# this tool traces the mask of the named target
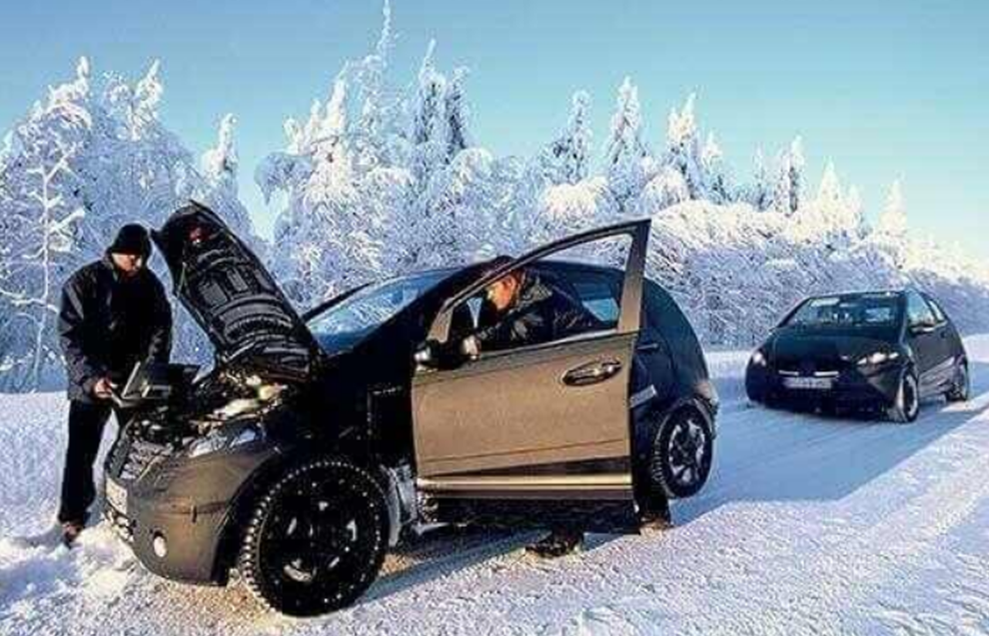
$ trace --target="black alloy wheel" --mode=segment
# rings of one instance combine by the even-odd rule
[[[710,473],[713,457],[713,437],[707,421],[695,409],[687,408],[675,412],[659,428],[655,436],[649,464],[649,474],[652,487],[672,499],[689,497],[697,493],[704,485]]]
[[[388,535],[388,513],[385,495],[377,481],[363,469],[343,460],[313,460],[292,470],[272,486],[259,500],[244,536],[238,567],[248,587],[261,602],[272,609],[294,616],[310,616],[330,612],[349,605],[359,598],[377,576],[385,555]]]

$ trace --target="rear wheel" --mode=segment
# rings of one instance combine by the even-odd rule
[[[967,361],[962,361],[957,367],[952,389],[946,393],[946,399],[950,402],[963,402],[970,399],[971,391],[971,380]]]
[[[713,458],[713,438],[707,420],[693,408],[684,408],[673,413],[656,429],[648,462],[649,483],[652,490],[671,499],[689,497],[697,493],[704,485],[709,475]]]
[[[920,406],[919,383],[915,371],[909,368],[903,371],[892,406],[887,411],[888,418],[897,423],[910,423],[915,422],[919,414]]]
[[[364,469],[342,460],[323,459],[310,461],[290,471],[267,490],[257,503],[245,533],[237,565],[249,589],[266,606],[289,615],[310,616],[325,613],[347,606],[359,598],[376,577],[386,553],[388,518],[386,498],[380,484]]]

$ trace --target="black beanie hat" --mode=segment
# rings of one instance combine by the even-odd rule
[[[108,249],[110,253],[142,255],[145,259],[150,255],[151,249],[151,244],[147,230],[142,226],[138,224],[128,224],[121,227],[114,241]]]

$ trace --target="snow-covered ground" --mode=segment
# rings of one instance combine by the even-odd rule
[[[767,411],[746,405],[740,381],[746,353],[720,352],[708,356],[724,402],[715,472],[701,496],[674,505],[675,530],[629,537],[592,536],[584,553],[554,561],[535,560],[519,550],[532,535],[464,531],[440,533],[388,559],[385,573],[355,608],[311,621],[262,614],[239,585],[225,590],[173,584],[146,573],[104,527],[86,531],[78,548],[26,547],[18,538],[46,531],[53,517],[63,449],[65,406],[59,394],[0,396],[0,590],[0,634],[317,634],[504,633],[529,634],[989,634],[989,365],[989,335],[966,340],[973,362],[974,392],[970,403],[949,406],[939,401],[927,405],[916,425],[906,426]]]

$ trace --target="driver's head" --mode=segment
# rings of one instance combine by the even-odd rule
[[[518,299],[519,293],[524,283],[525,274],[523,269],[516,269],[496,280],[486,287],[486,297],[499,313],[503,313],[515,305]],[[511,260],[509,257],[498,257],[492,261],[490,269],[494,269],[502,266]]]

